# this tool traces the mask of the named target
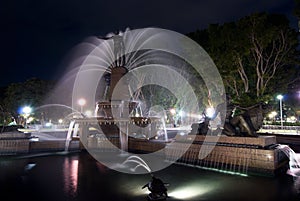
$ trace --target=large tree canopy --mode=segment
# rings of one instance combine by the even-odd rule
[[[287,88],[289,83],[294,77],[295,66],[298,62],[298,57],[299,53],[297,50],[298,42],[297,38],[298,34],[297,31],[291,28],[287,19],[284,15],[263,13],[256,13],[241,19],[235,22],[227,23],[220,25],[217,24],[211,25],[205,30],[195,32],[187,34],[205,48],[216,64],[220,72],[224,82],[226,90],[232,97],[236,104],[246,107],[260,102],[269,100],[271,95]]]
[[[53,83],[35,78],[32,78],[22,83],[13,83],[8,86],[5,93],[5,97],[3,101],[4,107],[6,110],[10,112],[13,116],[17,117],[18,113],[18,110],[20,107],[28,105],[33,107],[42,105],[43,102],[46,97],[46,96],[51,90],[53,86]]]

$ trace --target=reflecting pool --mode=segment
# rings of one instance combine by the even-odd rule
[[[62,200],[87,201],[110,201],[125,201],[146,200],[147,190],[142,188],[152,177],[148,174],[128,174],[122,173],[109,169],[98,162],[86,152],[65,154],[61,153],[44,154],[21,157],[2,157],[0,160],[0,193],[3,198],[8,196],[9,200],[21,200],[58,201]],[[169,167],[153,174],[169,184],[168,188],[169,200],[220,200],[224,201],[235,200],[267,201],[280,200],[300,200],[300,180],[294,179],[290,176],[285,174],[272,178],[266,177],[244,176],[226,174],[212,171],[174,164]]]

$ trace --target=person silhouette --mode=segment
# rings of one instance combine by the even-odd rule
[[[158,178],[153,175],[152,174],[152,178],[151,181],[146,184],[142,187],[142,189],[146,187],[148,187],[148,190],[155,195],[163,196],[168,197],[166,185],[168,185],[162,181],[162,180]]]

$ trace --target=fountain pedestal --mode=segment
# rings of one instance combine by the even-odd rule
[[[272,175],[278,174],[276,173],[285,168],[288,163],[288,159],[280,149],[275,148],[276,140],[275,136],[260,136],[256,138],[250,137],[239,137],[217,136],[209,136],[197,135],[195,136],[187,135],[185,136],[178,136],[173,143],[167,145],[165,151],[166,158],[171,161],[175,158],[179,158],[178,153],[184,153],[180,150],[187,148],[187,150],[177,162],[183,164],[224,171],[227,171],[245,174]],[[191,144],[189,148],[185,146]]]
[[[102,101],[97,103],[97,117],[98,123],[104,135],[109,138],[112,143],[119,148],[124,151],[128,151],[128,140],[129,136],[140,138],[149,139],[157,135],[157,122],[161,119],[154,117],[144,117],[142,116],[136,117],[132,115],[133,111],[137,108],[139,103],[135,101],[130,101],[130,95],[128,85],[128,78],[123,76],[129,71],[124,67],[116,66],[111,69],[111,73],[106,76],[107,80],[107,84],[109,89],[107,101]]]

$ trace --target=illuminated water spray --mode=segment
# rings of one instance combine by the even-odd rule
[[[294,177],[300,177],[300,154],[294,152],[289,146],[285,145],[278,145],[278,147],[289,159],[289,169],[286,173]]]
[[[137,164],[132,168],[129,169],[133,172],[135,172],[137,168],[142,167],[148,171],[150,174],[151,170],[150,168],[144,160],[137,156],[133,156],[135,155],[128,157],[121,165],[121,166],[125,166],[128,163],[132,163]]]
[[[122,168],[117,170],[129,173],[142,174],[161,170],[171,164],[163,161],[164,149],[144,154],[133,154],[128,151],[128,137],[135,139],[145,133],[145,139],[151,139],[158,134],[164,137],[164,141],[169,142],[166,130],[166,116],[165,111],[176,105],[181,111],[187,114],[198,113],[203,110],[203,102],[198,102],[207,98],[209,90],[212,98],[211,103],[216,105],[223,101],[224,86],[220,75],[212,60],[202,47],[189,38],[181,34],[168,30],[152,28],[129,30],[115,34],[109,34],[104,37],[92,37],[78,46],[78,52],[71,64],[72,69],[77,69],[73,87],[72,100],[72,107],[78,107],[78,100],[83,97],[86,101],[83,108],[98,108],[95,117],[99,123],[97,129],[103,132],[106,142],[110,143],[110,152],[106,152],[89,148],[87,141],[81,142],[93,157],[105,165],[114,169],[116,164],[123,164],[123,158],[119,157],[120,149],[124,152],[128,152],[129,159],[125,162],[138,164],[130,169]],[[179,119],[187,125],[186,130],[177,134],[189,132],[189,125],[198,120],[188,115],[183,115]],[[167,104],[165,98],[167,93],[157,93],[163,91],[156,88],[165,89],[174,101]],[[115,139],[117,132],[120,144],[110,142],[109,138],[113,135]],[[159,133],[155,125],[158,121],[161,126]],[[117,160],[112,164],[111,159]],[[143,161],[147,161],[146,165]]]

